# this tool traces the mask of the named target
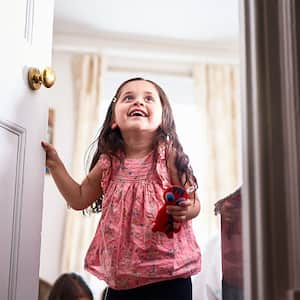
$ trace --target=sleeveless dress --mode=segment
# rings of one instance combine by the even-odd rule
[[[166,147],[161,145],[158,148],[158,156],[157,161],[154,165],[154,153],[152,152],[143,159],[125,159],[122,163],[116,158],[112,158],[112,164],[106,155],[101,155],[98,162],[103,170],[101,185],[104,195],[102,206],[102,214],[94,237],[90,245],[85,258],[85,269],[101,280],[105,281],[111,288],[120,290],[133,288],[160,281],[178,278],[185,278],[198,273],[201,269],[201,254],[192,229],[191,220],[183,223],[180,232],[176,233],[173,239],[169,239],[164,232],[152,232],[152,227],[158,211],[164,205],[163,190],[172,185],[167,171],[166,160]]]

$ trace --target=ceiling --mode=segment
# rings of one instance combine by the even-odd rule
[[[105,1],[97,0],[67,0],[61,1],[57,0],[55,4],[54,29],[54,33],[79,34],[89,33],[91,34],[112,33],[153,37],[196,42],[216,42],[237,43],[238,39],[239,25],[239,13],[238,0],[153,0],[149,1],[137,0],[109,0]]]

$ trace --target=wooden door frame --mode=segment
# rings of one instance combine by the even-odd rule
[[[300,155],[299,70],[300,6],[296,0],[243,0],[240,7],[241,41],[242,122],[243,158],[243,227],[245,300],[259,300],[300,299],[300,238],[298,233],[300,226],[300,184],[299,169]]]

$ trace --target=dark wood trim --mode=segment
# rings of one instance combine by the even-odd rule
[[[299,75],[300,17],[300,7],[295,0],[280,1],[280,8],[281,13],[279,21],[280,21],[281,67],[283,122],[284,140],[284,177],[287,211],[288,250],[287,255],[289,259],[289,289],[295,290],[300,288],[300,238],[299,234],[300,222],[300,179],[299,175],[300,155],[300,139],[299,135],[300,123],[300,116],[299,107],[300,103],[299,92]],[[299,292],[293,295],[299,296]]]
[[[241,6],[242,41],[241,54],[242,71],[243,143],[243,177],[244,181],[243,192],[243,230],[245,277],[245,300],[285,299],[298,293],[292,293],[299,287],[300,275],[300,264],[299,209],[300,205],[299,180],[299,130],[300,126],[299,103],[299,77],[298,73],[300,5],[294,0],[283,1],[251,0],[245,0]]]

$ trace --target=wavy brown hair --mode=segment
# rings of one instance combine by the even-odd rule
[[[73,273],[65,273],[59,276],[54,283],[50,291],[49,295],[48,300],[68,300],[72,299],[73,300],[85,298],[86,299],[93,300],[94,298],[92,292],[90,288],[82,277],[78,274],[71,272]]]
[[[124,152],[124,142],[119,128],[114,129],[110,128],[113,120],[115,106],[123,88],[127,83],[135,81],[146,81],[152,84],[156,89],[159,95],[162,107],[162,122],[157,131],[153,145],[154,149],[156,150],[160,142],[164,142],[172,146],[176,151],[175,165],[177,169],[179,177],[183,186],[188,183],[198,188],[197,181],[193,173],[188,156],[184,153],[183,148],[179,140],[176,132],[176,128],[170,103],[167,96],[162,88],[156,83],[150,80],[138,77],[125,80],[118,88],[108,108],[103,125],[98,136],[92,145],[96,143],[96,150],[94,153],[89,169],[89,171],[93,169],[99,159],[101,154],[106,154],[112,161],[112,157],[114,156],[121,160],[122,158],[118,156],[119,151]],[[91,207],[93,212],[97,212],[101,211],[103,194]],[[157,151],[155,151],[155,161],[157,158]]]

